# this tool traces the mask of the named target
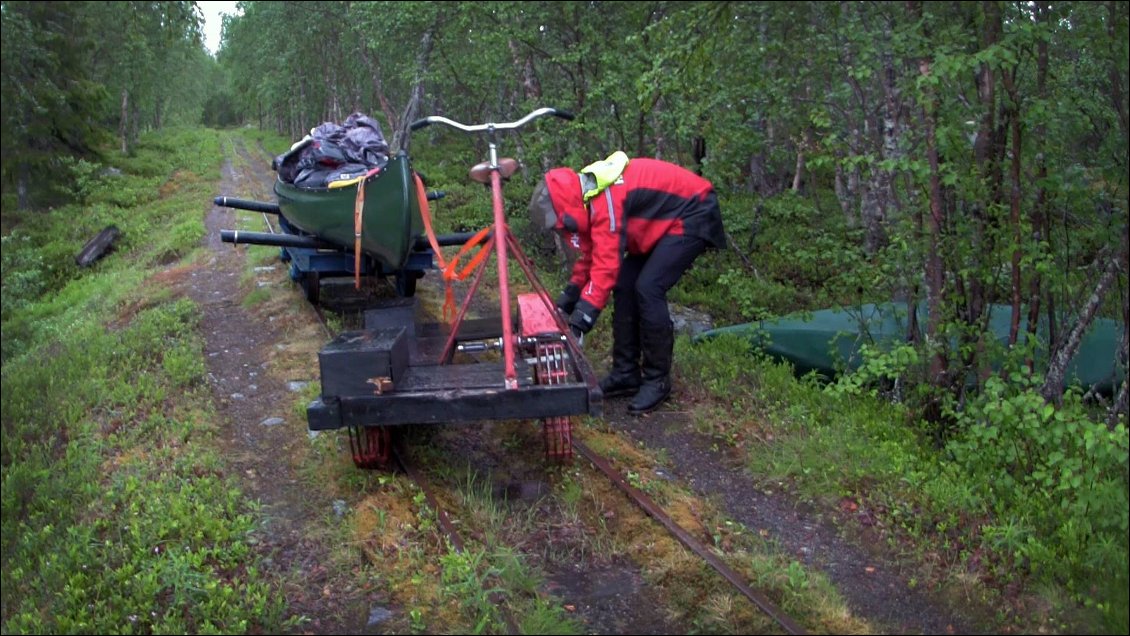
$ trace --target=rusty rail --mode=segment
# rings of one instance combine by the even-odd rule
[[[662,525],[684,545],[710,565],[739,591],[756,605],[790,634],[807,634],[806,630],[794,621],[763,594],[751,588],[739,574],[727,565],[703,544],[692,536],[672,519],[647,495],[633,486],[614,468],[602,457],[593,451],[582,442],[574,438],[573,443],[574,448],[600,470],[616,485],[629,496],[631,500]]]

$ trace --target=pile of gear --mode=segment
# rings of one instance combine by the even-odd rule
[[[342,125],[328,121],[312,129],[309,135],[297,142],[285,153],[275,158],[272,167],[283,181],[302,188],[325,188],[338,181],[348,181],[363,176],[375,168],[381,168],[387,163],[389,156],[389,146],[382,133],[379,122],[361,113],[352,113]]]

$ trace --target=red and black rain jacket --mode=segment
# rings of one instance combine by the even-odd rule
[[[581,298],[597,309],[605,307],[618,276],[623,254],[641,255],[650,253],[664,236],[691,236],[703,239],[710,247],[719,248],[725,245],[721,214],[716,195],[709,181],[678,165],[650,158],[635,158],[630,160],[621,177],[590,200],[587,206],[583,201],[578,173],[566,168],[553,169],[546,174],[547,188],[557,216],[557,230],[566,234],[573,248],[580,251],[581,256],[574,265],[570,282],[581,287]]]

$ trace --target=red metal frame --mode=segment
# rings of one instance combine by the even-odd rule
[[[514,349],[517,341],[512,322],[508,262],[512,255],[527,278],[544,307],[546,315],[551,316],[558,331],[566,336],[571,353],[579,354],[579,346],[564,320],[556,310],[547,290],[537,277],[533,265],[521,249],[505,221],[501,179],[497,160],[491,167],[491,180],[493,215],[493,242],[486,248],[495,250],[499,281],[500,307],[503,333],[502,338],[505,368],[504,377],[505,389],[518,389]],[[450,363],[454,354],[459,328],[477,291],[490,254],[479,266],[457,314],[440,360],[441,364]]]
[[[509,230],[505,223],[501,179],[497,160],[492,156],[491,180],[494,226],[494,239],[498,268],[505,368],[505,388],[517,390],[518,386],[514,362],[514,345],[512,320],[510,309],[507,256],[507,244],[510,237]]]
[[[488,142],[492,216],[493,241],[490,245],[495,251],[498,273],[504,361],[504,385],[507,390],[519,389],[515,364],[515,347],[519,344],[512,322],[508,263],[510,255],[514,256],[561,333],[565,336],[567,350],[578,360],[582,359],[579,343],[572,335],[564,320],[557,312],[546,290],[537,278],[532,266],[521,250],[506,224],[501,171],[497,148],[496,136],[499,131],[517,129],[539,117],[553,115],[569,120],[574,119],[570,113],[551,108],[539,108],[515,122],[482,124],[469,126],[440,116],[432,116],[412,123],[410,129],[415,130],[434,123],[439,123],[470,133],[486,133]],[[445,364],[451,361],[456,345],[458,331],[474,294],[477,290],[488,258],[484,257],[452,327],[451,333],[438,363]]]

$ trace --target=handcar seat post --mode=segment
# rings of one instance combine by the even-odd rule
[[[494,220],[494,234],[499,280],[505,368],[505,389],[518,389],[517,375],[514,364],[513,328],[511,319],[508,277],[507,239],[509,230],[505,223],[501,181],[494,144],[492,142],[492,165],[491,180]]]

